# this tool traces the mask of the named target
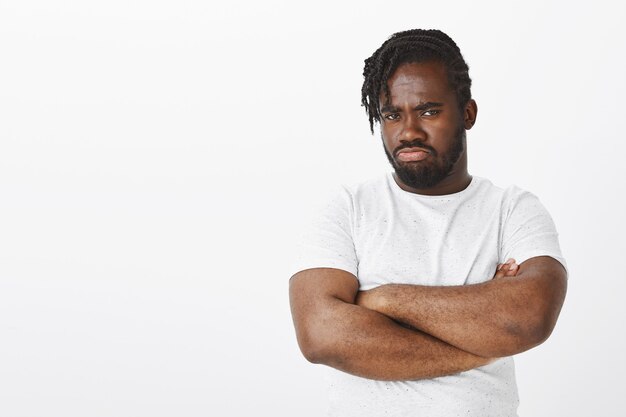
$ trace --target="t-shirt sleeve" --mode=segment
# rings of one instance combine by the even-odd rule
[[[501,250],[501,263],[512,257],[519,264],[533,257],[542,256],[549,256],[559,261],[567,271],[566,262],[561,252],[555,225],[548,211],[534,194],[514,187],[510,190],[512,195],[511,202],[503,227],[503,232]]]
[[[308,222],[296,243],[295,253],[290,266],[291,275],[304,270],[314,268],[334,268],[344,270],[358,276],[358,264],[353,237],[353,206],[352,197],[348,189],[342,188],[332,193],[331,197],[321,207],[314,215],[312,220]]]

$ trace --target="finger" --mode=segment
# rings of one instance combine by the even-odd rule
[[[504,274],[505,276],[510,277],[516,276],[519,269],[519,265],[515,263],[511,263],[511,264],[505,266],[503,269],[505,273]]]
[[[501,278],[505,276],[505,271],[504,264],[498,264],[495,275],[494,274],[494,279],[497,278]]]

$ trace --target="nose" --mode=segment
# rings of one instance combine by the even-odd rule
[[[424,130],[420,120],[418,116],[412,114],[408,114],[404,119],[401,131],[399,137],[400,142],[405,142],[422,141],[426,140],[426,133]]]

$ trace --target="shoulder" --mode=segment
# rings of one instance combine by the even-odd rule
[[[390,193],[389,178],[391,178],[391,174],[385,173],[362,181],[338,185],[331,191],[331,201],[339,201],[345,204],[350,204],[354,208],[370,205],[385,198],[386,195]]]
[[[391,173],[384,173],[361,181],[347,184],[343,184],[342,187],[356,197],[363,196],[373,193],[378,193],[389,187],[388,186],[389,178],[391,177]]]
[[[507,210],[507,214],[511,215],[513,213],[525,215],[532,215],[539,212],[547,212],[540,200],[538,196],[531,192],[515,185],[511,185],[505,189],[503,201]]]
[[[476,176],[474,174],[472,185],[475,189],[475,195],[486,196],[492,196],[497,197],[503,199],[508,199],[512,196],[523,190],[518,187],[514,185],[502,186],[494,184],[491,180],[484,177]]]
[[[502,207],[506,212],[510,212],[521,207],[528,206],[541,206],[541,204],[538,197],[533,193],[516,185],[499,186],[494,184],[488,179],[481,177],[475,177],[477,190],[476,195],[482,198],[493,198],[500,200]]]

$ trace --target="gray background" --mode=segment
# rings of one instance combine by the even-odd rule
[[[288,262],[297,228],[332,185],[366,179],[388,170],[378,134],[371,136],[359,101],[363,60],[391,33],[413,27],[442,28],[456,40],[468,61],[479,108],[477,126],[468,134],[471,174],[489,177],[497,186],[516,184],[537,194],[555,219],[570,272],[569,293],[556,330],[546,344],[516,357],[522,417],[614,415],[622,411],[626,348],[623,257],[624,203],[624,14],[617,2],[450,2],[333,2],[242,1],[219,5],[204,1],[0,1],[0,416],[165,416],[322,415],[326,405],[322,367],[306,363],[297,349],[287,302]]]

